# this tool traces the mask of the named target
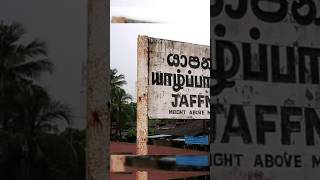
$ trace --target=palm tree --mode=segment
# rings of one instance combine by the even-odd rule
[[[44,43],[37,40],[34,40],[26,44],[22,44],[21,41],[25,32],[24,28],[20,24],[16,23],[10,24],[6,24],[1,21],[0,24],[0,97],[2,105],[3,111],[0,115],[0,121],[2,128],[6,128],[9,114],[8,116],[7,112],[11,112],[8,106],[8,102],[10,102],[10,97],[18,93],[21,89],[30,88],[28,86],[32,85],[34,79],[40,78],[41,73],[46,72],[53,72],[53,64],[49,62],[47,58],[46,47]]]
[[[64,105],[56,101],[52,100],[42,88],[35,86],[31,92],[21,93],[18,101],[19,105],[17,105],[17,116],[13,119],[12,124],[12,129],[14,129],[14,134],[18,134],[21,138],[21,146],[24,157],[21,162],[22,168],[21,168],[24,172],[26,177],[36,177],[34,173],[36,173],[35,169],[32,169],[36,163],[36,159],[46,159],[46,152],[43,151],[39,139],[46,134],[52,134],[58,132],[58,127],[61,123],[65,123],[69,124],[69,118],[70,112],[68,108]]]
[[[129,107],[130,109],[129,104],[132,99],[131,95],[127,94],[125,90],[121,87],[126,84],[125,77],[123,74],[118,74],[118,70],[116,69],[111,69],[111,118],[118,123],[117,124],[117,130],[116,134],[121,138],[122,132],[123,127],[128,119],[130,119],[130,115],[128,113]]]
[[[0,142],[0,168],[8,171],[0,171],[0,176],[6,175],[7,179],[20,179],[31,180],[42,179],[38,172],[39,164],[47,163],[48,156],[46,156],[46,151],[43,147],[44,137],[58,132],[58,127],[64,123],[69,124],[70,111],[66,106],[57,101],[53,100],[41,86],[35,84],[35,80],[44,72],[52,72],[53,68],[53,64],[48,61],[45,44],[37,40],[32,41],[24,45],[21,40],[26,32],[20,24],[14,23],[9,25],[2,22],[0,24],[0,132],[2,139]],[[1,150],[9,156],[1,156]]]
[[[128,84],[127,83],[125,79],[125,76],[122,74],[118,74],[118,70],[116,69],[112,69],[110,70],[111,78],[111,97],[116,93],[117,89],[124,87],[122,86],[124,85]]]
[[[53,64],[48,61],[45,43],[36,40],[30,41],[32,42],[26,44],[22,44],[21,41],[25,33],[24,28],[19,23],[14,23],[10,25],[4,24],[4,22],[0,22],[0,67],[1,87],[5,86],[8,79],[16,81],[20,83],[23,82],[27,82],[33,79],[40,77],[41,73],[46,71],[51,73],[53,69]]]
[[[16,152],[15,155],[20,158],[15,159],[15,163],[12,167],[17,170],[18,179],[36,179],[37,175],[37,171],[35,168],[40,162],[46,162],[47,157],[44,149],[43,148],[43,137],[52,134],[56,134],[58,131],[58,126],[60,126],[64,123],[69,124],[70,111],[66,106],[56,101],[52,100],[44,90],[43,88],[36,85],[30,85],[30,88],[22,89],[19,93],[12,97],[10,105],[15,108],[10,110],[10,115],[5,128],[0,129],[0,133],[6,135],[10,141],[9,144],[16,144],[12,147],[8,149],[9,153],[11,151]],[[0,144],[3,148],[5,144]]]
[[[130,118],[128,113],[128,109],[130,105],[129,103],[132,99],[132,97],[128,94],[127,94],[125,90],[121,88],[116,88],[112,97],[112,106],[111,110],[112,114],[115,119],[117,123],[117,132],[119,137],[121,138],[122,137],[122,133],[123,125],[124,127],[126,121]]]
[[[112,69],[110,70],[111,74],[111,83],[112,87],[121,87],[126,84],[127,84],[126,79],[125,81],[125,76],[122,74],[118,74],[118,70],[116,69]]]

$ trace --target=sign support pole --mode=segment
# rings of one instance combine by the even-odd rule
[[[87,3],[88,18],[87,47],[87,72],[86,77],[87,79],[86,84],[87,114],[86,143],[86,180],[105,180],[109,179],[109,164],[110,160],[109,157],[110,147],[109,149],[110,141],[110,101],[111,100],[110,93],[110,65],[109,52],[110,48],[108,43],[110,39],[108,31],[109,31],[109,19],[108,6],[109,0],[88,0]]]
[[[148,71],[149,45],[149,41],[147,36],[138,36],[138,45],[137,66],[137,70],[138,68],[137,75],[137,143],[136,141],[137,147],[136,148],[137,155],[147,155],[148,153],[147,143],[148,139]],[[137,180],[147,180],[148,175],[147,172],[137,172],[136,177]]]

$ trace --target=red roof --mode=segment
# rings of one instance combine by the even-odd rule
[[[181,178],[194,177],[205,175],[209,175],[209,172],[185,172],[169,171],[171,172],[165,171],[154,171],[154,170],[148,172],[148,180],[165,180]],[[135,180],[136,178],[136,173],[134,172],[131,173],[121,174],[110,173],[110,180]]]
[[[191,150],[186,149],[182,149],[169,147],[162,146],[148,145],[148,155],[206,155],[210,154],[208,152]],[[110,154],[136,154],[136,144],[132,143],[118,142],[111,142]]]

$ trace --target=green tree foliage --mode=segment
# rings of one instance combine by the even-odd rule
[[[0,98],[3,100],[0,102],[0,106],[3,111],[0,115],[0,122],[2,123],[2,127],[5,129],[10,118],[9,118],[7,113],[11,111],[12,107],[7,102],[11,102],[11,98],[18,98],[17,95],[21,91],[31,91],[34,89],[33,80],[39,77],[42,72],[52,72],[53,68],[52,63],[47,60],[47,56],[45,44],[37,40],[31,41],[30,43],[24,44],[20,42],[22,37],[25,33],[25,31],[21,25],[16,23],[9,25],[3,23],[5,22],[0,22]]]
[[[112,93],[114,90],[124,87],[122,86],[127,84],[127,83],[125,79],[125,76],[122,74],[118,74],[118,70],[116,69],[111,69],[111,81]]]
[[[1,22],[0,25],[0,177],[4,180],[37,180],[50,179],[54,180],[75,179],[81,179],[81,165],[84,169],[84,152],[83,142],[77,137],[80,132],[75,132],[69,129],[60,135],[58,126],[70,124],[70,112],[68,107],[61,103],[52,99],[42,87],[36,84],[36,80],[45,72],[53,73],[53,64],[48,60],[45,43],[35,40],[28,43],[24,43],[23,38],[25,31],[21,25],[16,23],[8,24]]]
[[[112,122],[115,122],[116,126],[116,133],[117,139],[121,139],[122,135],[122,131],[127,129],[128,123],[129,122],[135,122],[136,112],[136,107],[135,103],[132,102],[132,97],[123,89],[123,85],[127,83],[123,74],[119,74],[117,70],[115,69],[111,69],[111,106],[111,116]]]

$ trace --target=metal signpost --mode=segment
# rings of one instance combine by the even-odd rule
[[[320,45],[320,24],[319,13],[320,2],[313,0],[249,0],[238,1],[230,0],[216,0],[211,2],[211,18],[212,56],[215,62],[213,66],[215,80],[211,88],[212,101],[215,110],[212,117],[215,121],[215,138],[211,144],[212,154],[211,178],[215,180],[232,179],[243,180],[282,180],[286,179],[297,180],[319,180],[320,154],[320,114],[319,110],[320,104],[319,67]]]
[[[137,83],[137,155],[148,155],[147,145],[148,135],[148,120],[151,119],[210,119],[209,83],[210,77],[210,50],[209,46],[205,46],[167,40],[152,38],[145,36],[138,36],[138,55],[137,62],[138,66]],[[147,179],[147,173],[145,172],[139,172],[136,179]]]

